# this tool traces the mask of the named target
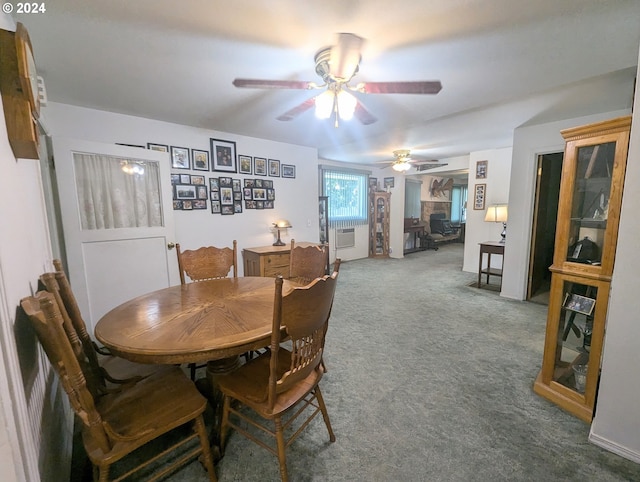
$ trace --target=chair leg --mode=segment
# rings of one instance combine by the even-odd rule
[[[275,424],[276,436],[278,455],[281,476],[282,482],[288,482],[288,476],[286,464],[286,456],[285,452],[286,448],[282,424],[281,417],[278,417],[274,419]]]
[[[196,373],[196,365],[195,363],[191,363],[187,366],[189,366],[190,372],[190,377],[192,381],[195,381]]]
[[[98,481],[101,482],[108,482],[109,480],[109,472],[110,466],[108,465],[101,465],[99,468],[99,477]]]
[[[329,434],[331,442],[335,442],[336,438],[334,433],[332,429],[328,413],[323,397],[320,390],[319,386],[316,386],[315,390],[315,394],[318,401],[319,406],[321,410],[323,418]]]
[[[202,456],[205,468],[207,470],[210,482],[217,482],[210,445],[202,414],[194,420],[194,431],[198,434],[202,450]]]
[[[223,405],[222,416],[220,424],[220,447],[221,455],[223,455],[225,450],[228,433],[229,429],[228,425],[230,404],[231,404],[231,397],[225,395],[223,401]]]

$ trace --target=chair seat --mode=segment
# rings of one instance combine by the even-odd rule
[[[111,376],[117,379],[124,380],[139,377],[146,377],[162,369],[162,365],[136,363],[113,355],[98,355],[98,359],[101,367],[105,369]]]
[[[203,413],[206,407],[207,401],[198,391],[193,383],[179,367],[166,366],[133,385],[125,386],[122,391],[111,393],[102,397],[97,401],[96,406],[104,421],[120,440],[113,445],[109,453],[103,453],[87,428],[83,429],[83,438],[89,458],[97,465],[104,463],[110,464],[120,459],[146,443],[192,420]]]
[[[268,349],[266,352],[248,362],[240,368],[229,374],[218,377],[218,387],[223,393],[237,400],[250,407],[265,418],[270,418],[275,415],[283,413],[305,397],[318,383],[322,377],[323,372],[321,367],[313,371],[303,380],[284,392],[278,394],[272,410],[268,406],[268,389],[271,353]],[[278,367],[280,372],[277,378],[281,377],[289,366],[291,358],[291,352],[281,347],[278,352]]]

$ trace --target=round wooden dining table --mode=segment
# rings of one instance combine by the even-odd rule
[[[240,354],[269,345],[272,327],[275,287],[275,278],[253,277],[240,277],[210,280],[174,286],[149,293],[130,300],[111,310],[98,321],[95,330],[95,337],[115,354],[129,360],[144,363],[171,364],[219,361],[222,366],[237,358]],[[291,290],[294,285],[285,279],[283,286],[283,294]],[[224,372],[230,367],[220,368]]]

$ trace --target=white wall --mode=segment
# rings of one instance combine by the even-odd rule
[[[538,125],[517,128],[514,133],[513,156],[509,188],[509,219],[507,231],[507,243],[505,249],[505,261],[501,296],[521,300],[526,298],[527,281],[531,238],[531,227],[533,223],[533,210],[536,170],[539,155],[556,152],[563,152],[565,144],[560,132],[562,129],[584,125],[629,114],[629,110],[620,110]],[[491,176],[491,163],[489,163],[489,176]]]
[[[296,178],[264,177],[273,181],[276,192],[275,208],[263,210],[246,210],[243,203],[243,213],[227,216],[211,214],[210,210],[186,211],[174,211],[176,238],[183,248],[189,249],[205,245],[231,245],[233,239],[237,239],[239,252],[244,248],[271,245],[276,237],[271,224],[281,218],[288,219],[293,227],[281,232],[282,240],[288,243],[293,237],[297,241],[319,241],[317,200],[318,196],[318,161],[316,149],[197,128],[62,104],[51,103],[46,109],[48,126],[52,136],[68,137],[107,143],[120,143],[144,145],[148,142],[192,148],[209,150],[209,138],[217,138],[236,142],[236,154],[276,159],[285,164],[296,165]],[[174,173],[205,174],[208,183],[208,177],[229,176],[240,179],[255,178],[259,176],[197,171],[173,170]],[[242,257],[240,253],[238,264],[242,265]],[[239,272],[244,273],[240,265]]]
[[[486,241],[500,241],[503,227],[501,223],[488,223],[484,222],[487,207],[491,204],[508,202],[509,196],[509,179],[512,167],[512,148],[506,148],[472,152],[469,157],[469,175],[467,213],[465,232],[465,238],[463,271],[478,273],[479,253],[479,243]],[[481,210],[474,209],[475,191],[475,184],[486,184],[485,197],[485,209]],[[487,175],[485,179],[475,179],[476,161],[487,160]],[[505,247],[505,254],[509,249],[512,244],[510,227],[512,208],[509,204],[510,217],[507,230],[507,241]],[[500,267],[501,261],[499,256],[493,256],[491,266]],[[505,284],[503,279],[503,290]]]
[[[640,324],[637,317],[640,312],[640,299],[637,282],[640,271],[640,259],[637,249],[640,232],[638,217],[640,210],[640,136],[640,98],[636,90],[635,102],[620,222],[615,266],[613,274],[602,363],[602,374],[599,390],[595,417],[591,429],[590,440],[594,443],[640,463],[640,384],[638,380],[638,368],[640,364],[640,351],[637,344],[640,339]]]
[[[37,290],[38,275],[51,268],[51,254],[40,172],[39,160],[15,159],[8,141],[4,113],[0,99],[0,233],[0,326],[0,441],[0,481],[17,481],[47,480],[56,481],[68,480],[71,454],[71,437],[72,419],[69,409],[60,403],[64,398],[55,379],[46,379],[42,351],[38,348],[35,336],[26,326],[26,321],[18,309],[21,298],[31,295]],[[0,14],[0,29],[15,30],[13,19],[7,15]],[[59,454],[55,465],[50,457],[54,446]]]

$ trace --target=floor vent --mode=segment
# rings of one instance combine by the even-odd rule
[[[337,249],[355,246],[355,228],[345,228],[341,229],[336,229],[336,241],[335,245]]]

